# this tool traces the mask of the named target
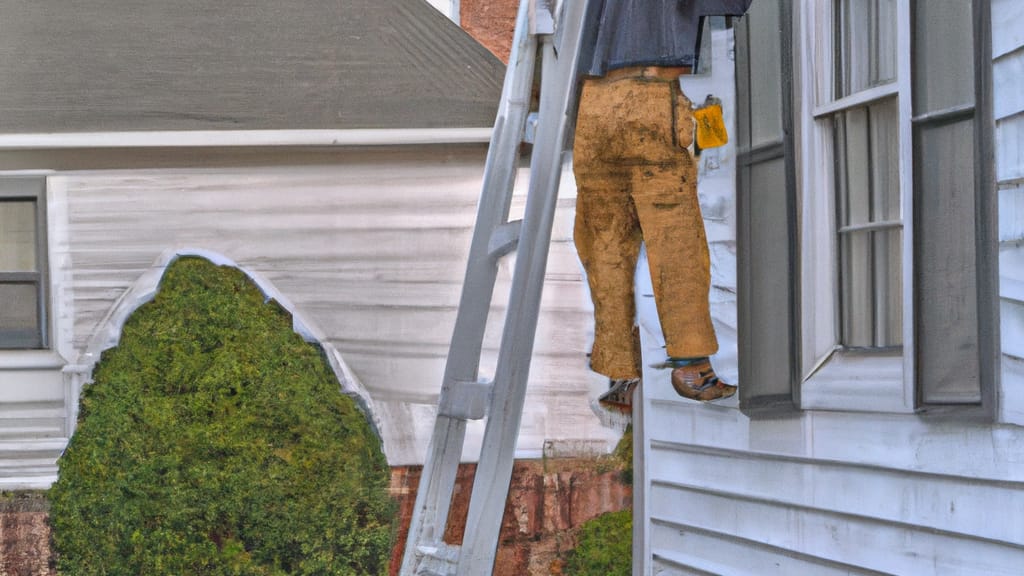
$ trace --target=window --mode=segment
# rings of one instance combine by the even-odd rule
[[[741,326],[741,404],[749,411],[766,406],[904,412],[948,406],[982,406],[991,412],[997,361],[996,254],[990,94],[988,0],[758,0],[737,35],[738,99],[747,110],[739,113],[740,170],[739,213],[739,278]],[[765,371],[773,374],[772,382],[764,382]],[[779,228],[797,231],[784,236]]]
[[[907,210],[909,180],[903,180],[912,168],[907,140],[910,65],[898,49],[908,38],[907,2],[892,0],[831,0],[830,2],[799,2],[801,28],[809,35],[795,56],[801,72],[793,93],[802,97],[797,122],[798,173],[795,192],[800,208],[800,310],[802,315],[799,380],[803,408],[854,409],[913,412],[916,400],[905,375],[913,372],[905,360],[904,343],[913,341],[906,333],[913,308],[904,275],[913,259],[909,254]]]
[[[48,347],[47,314],[45,187],[43,178],[0,178],[0,349],[41,349]]]

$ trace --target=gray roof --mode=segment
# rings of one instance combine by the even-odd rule
[[[83,0],[4,0],[0,22],[0,133],[82,132],[91,131],[486,127],[493,124],[505,66],[457,26],[421,0]]]

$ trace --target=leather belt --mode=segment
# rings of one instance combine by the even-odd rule
[[[692,72],[692,68],[688,66],[675,66],[671,67],[651,66],[636,66],[632,67],[619,68],[608,71],[603,78],[608,81],[612,81],[627,78],[631,78],[649,80],[672,81],[676,81],[680,75],[689,74]]]

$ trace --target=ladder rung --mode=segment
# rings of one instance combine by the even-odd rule
[[[416,572],[416,576],[450,576],[455,574],[461,550],[460,546],[439,542],[428,545],[421,545],[416,548],[416,554],[420,560]]]
[[[439,415],[467,420],[480,420],[486,415],[487,407],[490,401],[491,391],[493,387],[492,382],[479,380],[477,381],[456,381],[452,382],[440,400],[438,409]]]
[[[497,226],[493,231],[488,244],[488,255],[493,258],[498,258],[507,254],[516,248],[520,237],[522,220],[515,220]]]
[[[553,0],[530,0],[529,21],[529,33],[533,35],[549,35],[554,33],[554,16],[551,9]]]

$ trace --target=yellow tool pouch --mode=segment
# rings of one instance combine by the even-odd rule
[[[696,138],[697,146],[701,149],[706,149],[723,146],[728,142],[728,136],[724,120],[721,103],[717,102],[706,104],[693,112],[697,127],[696,132]]]

